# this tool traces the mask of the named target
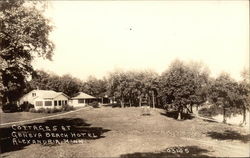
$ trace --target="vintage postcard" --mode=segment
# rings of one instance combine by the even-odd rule
[[[26,0],[0,0],[0,156],[6,158],[73,158],[96,157],[118,157],[122,158],[143,157],[249,157],[250,151],[249,114],[250,104],[249,61],[249,1],[245,0],[233,1],[228,0],[178,1],[169,0],[153,1],[144,0],[136,1],[125,0],[111,1],[90,1],[38,0],[34,1]]]

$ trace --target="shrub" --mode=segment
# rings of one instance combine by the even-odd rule
[[[29,112],[36,113],[38,111],[34,108],[30,108],[29,111]]]
[[[40,108],[36,111],[39,113],[45,113],[45,108]]]
[[[45,113],[52,113],[50,111],[52,110],[50,108],[46,108],[44,112]]]
[[[67,104],[62,106],[62,111],[70,111],[74,109],[74,107]]]
[[[61,108],[54,108],[54,113],[59,112],[63,111],[62,110]]]
[[[32,108],[34,108],[34,105],[29,103],[24,103],[20,105],[21,112],[22,111],[26,111],[27,112]]]
[[[7,113],[8,112],[15,112],[20,111],[17,105],[17,104],[8,103],[8,104],[3,105],[2,108],[3,112]]]
[[[211,117],[221,114],[223,114],[223,111],[221,107],[215,106],[211,106],[207,108],[203,108],[198,111],[198,113],[202,116],[207,117]]]
[[[99,103],[96,101],[93,102],[89,104],[89,105],[93,107],[94,108],[99,108]]]
[[[65,111],[69,111],[74,109],[73,106],[65,105],[63,105],[62,108],[40,108],[37,110],[34,108],[30,108],[29,112],[40,113],[55,113]]]

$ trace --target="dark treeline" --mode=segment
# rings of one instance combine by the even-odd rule
[[[38,70],[36,74],[32,79],[32,80],[27,83],[27,88],[26,86],[25,93],[26,93],[34,89],[49,90],[53,90],[58,92],[62,92],[71,97],[75,96],[76,94],[77,93],[81,91],[87,93],[96,97],[103,97],[106,93],[107,89],[106,87],[107,81],[104,79],[98,79],[94,77],[90,76],[86,81],[81,81],[80,79],[73,77],[72,76],[68,74],[61,76],[57,75],[53,73],[48,73],[42,70]]]
[[[249,85],[248,81],[249,75],[248,71],[242,72],[242,81],[236,81],[230,77],[230,75],[226,73],[222,73],[216,78],[210,77],[208,68],[201,63],[185,63],[179,60],[175,60],[169,67],[169,68],[160,75],[153,71],[114,71],[110,73],[102,79],[98,79],[94,77],[89,77],[86,81],[82,81],[69,75],[59,76],[55,74],[49,74],[43,71],[38,71],[36,76],[27,84],[26,92],[27,92],[33,89],[48,89],[63,92],[69,96],[74,96],[77,92],[81,91],[97,97],[102,97],[107,96],[112,100],[117,102],[121,107],[130,106],[141,106],[145,104],[154,107],[163,108],[167,110],[173,110],[178,111],[181,119],[182,112],[189,113],[193,113],[193,107],[202,106],[206,101],[216,106],[215,111],[221,111],[224,117],[224,122],[226,122],[226,114],[230,114],[240,112],[243,114],[243,122],[246,122],[246,113],[249,109]]]

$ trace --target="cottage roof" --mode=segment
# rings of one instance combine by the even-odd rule
[[[82,92],[79,92],[77,96],[72,98],[73,99],[93,99],[96,98],[92,96]]]
[[[67,97],[68,97],[68,96],[61,92],[56,92],[52,90],[36,90],[32,91],[32,93],[36,93],[36,97],[43,98],[44,99],[48,99],[48,98],[52,99],[62,94],[63,95]]]

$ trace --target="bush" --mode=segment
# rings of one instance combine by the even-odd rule
[[[63,105],[62,108],[39,108],[37,111],[35,108],[31,108],[30,107],[29,112],[38,113],[55,113],[65,111],[70,111],[74,109],[73,106],[65,105]]]
[[[45,113],[46,108],[45,110],[45,108],[40,108],[36,111],[39,113]]]
[[[46,108],[44,112],[45,113],[53,113],[53,109],[49,108]]]
[[[29,111],[29,112],[36,113],[38,111],[34,108],[30,108]]]
[[[3,105],[2,108],[3,112],[7,113],[10,112],[16,112],[20,111],[20,108],[18,108],[17,104],[8,103],[8,104]]]
[[[21,112],[22,111],[26,111],[27,112],[32,108],[34,108],[34,105],[29,103],[24,103],[20,105]]]
[[[89,105],[93,107],[94,108],[99,108],[99,103],[96,101],[93,102],[89,104]]]
[[[59,112],[63,111],[62,110],[61,108],[54,108],[54,113]]]
[[[74,110],[74,107],[67,104],[62,106],[62,111],[69,111]]]
[[[52,113],[61,112],[62,110],[63,109],[53,108],[41,108],[37,110],[34,108],[30,108],[29,112],[38,113]]]
[[[211,117],[221,114],[223,114],[223,111],[221,107],[215,106],[211,106],[207,108],[203,108],[198,111],[198,113],[202,116],[207,117]]]

